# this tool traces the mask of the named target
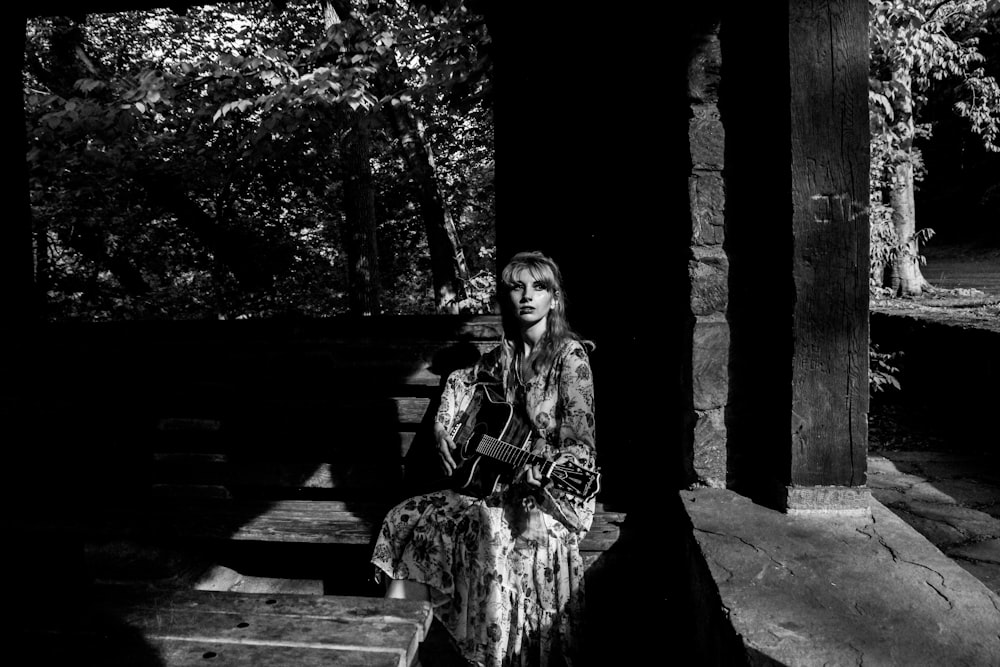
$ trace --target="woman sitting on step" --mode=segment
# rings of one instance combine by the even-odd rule
[[[553,259],[534,251],[516,254],[502,271],[501,300],[505,336],[472,367],[455,371],[447,378],[434,429],[441,465],[460,487],[412,497],[389,511],[379,533],[372,557],[379,577],[388,576],[386,596],[431,601],[436,616],[453,637],[463,656],[473,665],[573,665],[578,646],[583,598],[583,565],[578,546],[593,520],[596,464],[593,379],[588,354],[591,345],[572,332],[565,317],[565,298],[560,271]],[[470,434],[471,416],[481,423],[501,422],[500,433]],[[463,446],[471,437],[495,449],[472,456]],[[505,462],[511,474],[497,473]]]

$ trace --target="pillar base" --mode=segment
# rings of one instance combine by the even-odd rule
[[[802,487],[790,486],[785,488],[786,494],[785,506],[787,514],[806,514],[825,513],[870,515],[871,492],[865,487],[825,486]]]

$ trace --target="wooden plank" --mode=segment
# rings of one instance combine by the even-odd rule
[[[210,537],[240,540],[275,541],[326,544],[369,544],[379,525],[386,509],[384,505],[353,503],[338,501],[314,501],[280,500],[269,504],[249,503],[236,503],[230,509],[223,505],[188,511],[179,507],[167,509],[167,514],[155,514],[147,518],[151,521],[168,518],[173,532],[194,537]],[[582,551],[604,551],[617,541],[625,514],[617,513],[597,514],[580,547]]]
[[[73,608],[74,613],[43,616],[49,622],[38,627],[21,621],[22,632],[44,640],[31,643],[53,648],[75,646],[99,660],[95,664],[127,664],[124,658],[160,658],[160,662],[140,661],[131,664],[187,665],[193,660],[210,660],[216,664],[253,664],[306,664],[413,665],[419,643],[424,639],[433,619],[429,603],[354,596],[258,594],[185,590],[161,590],[128,586],[97,586],[83,608]]]
[[[257,431],[291,432],[302,431],[305,427],[321,426],[331,441],[345,429],[357,430],[365,423],[370,430],[373,423],[385,432],[387,424],[395,431],[413,431],[423,420],[432,399],[428,396],[366,395],[359,389],[350,397],[325,397],[314,395],[273,394],[273,388],[254,387],[250,395],[236,403],[220,398],[217,392],[214,399],[205,398],[202,410],[210,410],[216,413],[214,420],[202,419],[207,422],[218,421],[222,424],[218,431],[160,431],[159,442],[184,442],[193,437],[222,440]],[[174,416],[160,418],[172,422],[195,419],[189,417]]]
[[[352,397],[338,399],[313,396],[269,395],[270,389],[262,389],[236,402],[215,398],[205,398],[198,409],[192,403],[184,408],[191,412],[212,413],[221,426],[217,431],[153,430],[139,424],[134,427],[138,437],[151,434],[153,451],[161,453],[197,452],[206,454],[224,452],[244,452],[250,454],[263,443],[280,440],[286,460],[323,460],[302,455],[337,455],[364,458],[375,452],[381,458],[391,446],[402,456],[418,431],[427,427],[436,408],[436,396],[366,396],[356,394]],[[169,421],[194,419],[187,417],[160,417]],[[108,415],[104,419],[116,421],[115,417]],[[271,448],[262,451],[273,452]]]
[[[385,504],[329,501],[280,500],[272,502],[247,501],[195,504],[182,503],[151,507],[144,520],[147,526],[156,533],[203,539],[221,539],[328,544],[369,544],[384,512]]]
[[[170,490],[192,485],[231,488],[338,490],[358,491],[369,490],[391,495],[402,481],[403,456],[391,457],[383,457],[383,461],[348,461],[309,463],[305,462],[253,461],[227,463],[199,461],[185,465],[175,459],[169,467],[154,469],[154,495],[171,496]]]
[[[202,574],[191,587],[196,590],[205,591],[229,591],[245,593],[285,593],[319,595],[324,594],[324,585],[322,580],[318,579],[263,577],[242,574],[226,566],[215,564]]]
[[[416,626],[403,623],[389,623],[366,619],[347,623],[323,616],[234,613],[210,609],[131,609],[123,611],[119,618],[132,628],[139,630],[145,637],[200,642],[212,642],[319,649],[330,648],[347,650],[380,652],[396,655],[400,665],[409,664],[415,656],[422,635]]]
[[[147,638],[141,636],[29,634],[26,638],[31,646],[31,663],[39,665],[98,665],[104,667],[241,667],[248,665],[315,667],[401,667],[400,656],[393,653],[324,648],[277,646]]]
[[[430,605],[422,602],[353,596],[335,596],[259,594],[184,590],[157,593],[137,589],[105,587],[101,599],[102,605],[115,610],[118,619],[150,638],[204,642],[215,642],[314,649],[389,653],[398,656],[398,665],[409,665],[414,661],[419,644],[426,636],[433,618]]]
[[[595,514],[591,528],[581,542],[580,547],[581,552],[604,552],[619,540],[621,533],[621,529],[627,514],[620,512],[606,512],[599,509]]]
[[[421,640],[425,636],[433,619],[429,604],[420,601],[387,599],[382,597],[238,593],[229,592],[163,589],[129,586],[100,586],[95,589],[94,601],[100,606],[126,610],[130,609],[187,610],[210,609],[216,612],[234,614],[314,617],[347,622],[370,621],[386,624],[396,623],[418,627]]]
[[[414,660],[394,652],[376,651],[361,648],[267,645],[151,638],[150,643],[157,650],[164,661],[164,667],[189,667],[262,665],[308,667],[402,667],[414,664]]]
[[[89,509],[74,517],[68,513],[51,519],[45,527],[37,525],[25,528],[35,531],[42,529],[95,536],[115,536],[126,535],[136,537],[213,539],[322,544],[370,544],[388,507],[386,502],[316,500],[234,501],[179,499],[168,502]],[[604,551],[619,539],[625,513],[599,511],[580,546],[582,551]]]
[[[181,343],[150,341],[142,364],[135,364],[135,356],[119,350],[111,341],[95,341],[89,346],[80,341],[52,340],[60,346],[56,359],[100,383],[102,378],[117,379],[126,376],[140,386],[151,387],[161,384],[171,387],[181,380],[187,387],[206,391],[238,391],[244,383],[261,387],[281,386],[291,392],[319,392],[340,393],[347,382],[364,387],[377,386],[438,385],[449,371],[473,364],[482,354],[496,346],[496,341],[445,343],[438,341],[293,341],[196,341]],[[99,364],[94,357],[83,356],[92,346],[101,352]],[[279,384],[282,378],[300,380],[304,386]],[[53,387],[54,395],[63,394],[59,387]],[[66,388],[73,390],[74,384],[67,383]],[[129,391],[137,385],[128,384]]]

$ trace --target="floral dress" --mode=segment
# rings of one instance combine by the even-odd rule
[[[593,520],[594,500],[585,500],[550,486],[541,488],[517,481],[499,484],[493,493],[482,499],[450,490],[435,492],[407,499],[389,511],[383,523],[371,558],[379,574],[429,585],[436,616],[452,634],[466,659],[486,666],[572,664],[583,604],[583,565],[578,546]],[[548,373],[538,373],[522,384],[514,373],[510,346],[504,343],[484,355],[474,367],[453,372],[446,381],[437,418],[448,430],[467,404],[475,381],[484,375],[498,379],[509,402],[522,404],[536,434],[534,451],[550,456],[568,451],[586,468],[596,469],[593,382],[587,351],[579,341],[571,340],[562,345]]]

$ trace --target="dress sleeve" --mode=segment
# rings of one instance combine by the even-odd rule
[[[594,407],[594,383],[588,356],[582,345],[575,344],[564,359],[559,379],[559,395],[557,417],[559,421],[559,453],[570,452],[584,467],[593,468],[596,463],[596,452]]]
[[[574,342],[562,360],[558,380],[558,396],[556,417],[558,421],[558,441],[553,448],[555,454],[570,453],[581,466],[596,471],[596,457],[594,387],[592,372],[586,351],[581,344]],[[595,499],[585,500],[564,491],[547,487],[544,491],[543,506],[571,530],[583,534],[591,527],[595,507]]]
[[[486,375],[493,377],[499,377],[501,350],[499,346],[486,353],[472,366],[455,370],[448,375],[442,392],[440,405],[435,417],[436,421],[444,426],[449,433],[455,420],[467,407],[472,395],[471,389],[479,377]]]

